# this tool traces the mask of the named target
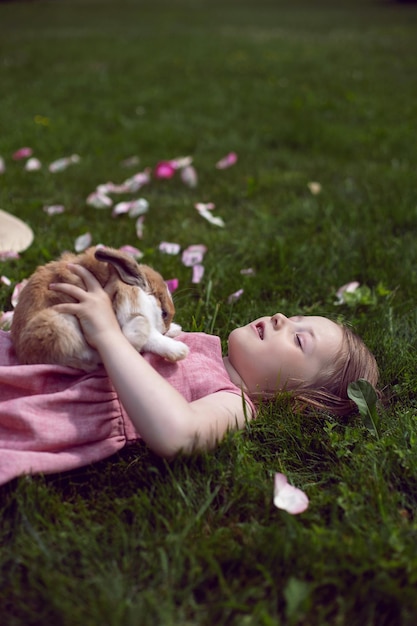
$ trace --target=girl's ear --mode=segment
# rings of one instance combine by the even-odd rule
[[[147,287],[146,278],[139,265],[130,255],[111,248],[98,248],[95,252],[95,258],[102,262],[106,262],[113,266],[117,272],[121,280],[128,285],[137,286],[143,289]]]

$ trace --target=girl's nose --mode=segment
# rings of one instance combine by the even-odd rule
[[[279,330],[288,320],[288,319],[284,314],[280,313],[277,313],[273,315],[271,319],[274,329]]]

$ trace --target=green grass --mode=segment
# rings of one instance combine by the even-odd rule
[[[417,457],[416,360],[417,214],[415,125],[417,117],[417,8],[411,4],[370,1],[191,0],[39,2],[0,3],[0,152],[8,167],[0,179],[0,207],[26,220],[35,231],[34,244],[16,260],[1,263],[0,269],[14,284],[0,287],[0,309],[9,309],[12,287],[38,265],[73,247],[75,238],[89,230],[95,243],[136,245],[166,278],[178,276],[177,319],[185,328],[227,335],[233,327],[273,311],[315,313],[346,320],[364,337],[379,361],[387,402],[380,410],[380,438],[367,429],[359,417],[345,426],[326,415],[311,420],[293,413],[285,400],[267,409],[243,432],[230,434],[215,452],[166,463],[138,444],[95,466],[58,476],[21,478],[0,489],[0,617],[4,626],[61,625],[105,626],[170,625],[412,626],[417,618]],[[137,240],[133,220],[88,207],[84,199],[100,182],[118,181],[161,160],[191,154],[200,179],[197,189],[188,189],[179,179],[156,181],[139,191],[150,203],[143,240]],[[272,506],[272,484],[274,471],[283,472],[310,497],[310,509],[296,518]],[[161,240],[207,244],[204,280],[196,286],[180,259],[157,251]],[[371,301],[335,307],[336,288],[354,278],[370,288]],[[26,144],[45,165],[41,171],[28,173],[10,155]],[[196,201],[212,201],[227,227],[219,229],[200,218],[193,206]],[[74,152],[81,156],[80,164],[51,175],[45,164]],[[232,149],[240,155],[236,166],[218,172],[213,164]],[[41,207],[64,203],[67,212],[50,218]],[[141,161],[137,168],[123,168],[120,161],[136,153]],[[241,287],[245,293],[234,305],[227,304],[228,296]],[[307,186],[310,181],[321,182],[322,193],[312,196]],[[256,276],[241,276],[240,269],[254,267]]]

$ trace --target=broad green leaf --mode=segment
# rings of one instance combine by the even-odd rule
[[[349,384],[347,392],[349,397],[357,406],[365,426],[379,439],[379,417],[376,409],[377,395],[373,386],[367,381],[363,379],[360,379]]]

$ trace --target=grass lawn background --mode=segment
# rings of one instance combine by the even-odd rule
[[[359,417],[344,425],[325,414],[309,420],[292,412],[285,399],[265,411],[245,432],[230,434],[214,453],[165,463],[139,444],[100,464],[64,475],[18,479],[0,489],[0,613],[2,625],[124,625],[357,625],[394,626],[414,624],[417,614],[417,519],[416,314],[417,212],[415,131],[417,116],[417,6],[386,1],[288,2],[279,1],[44,1],[0,3],[0,152],[7,169],[0,177],[0,208],[27,220],[36,234],[33,244],[18,260],[1,261],[0,270],[13,284],[0,286],[0,310],[9,310],[12,288],[38,265],[73,247],[77,237],[90,231],[94,244],[135,245],[166,278],[178,277],[177,320],[185,329],[219,333],[225,341],[231,329],[259,316],[277,312],[327,315],[351,323],[376,354],[387,401],[379,410],[380,432],[369,431]],[[158,180],[119,200],[141,196],[150,201],[142,240],[136,237],[135,220],[88,206],[85,199],[101,182],[119,182],[159,161],[191,154],[199,178],[197,188],[190,189],[178,178]],[[309,495],[310,509],[296,518],[272,506],[272,480],[278,470]],[[159,252],[160,241],[206,245],[205,274],[200,284],[191,283],[191,271],[180,258]],[[347,305],[335,306],[337,288],[353,279],[362,283],[361,296]],[[31,173],[11,155],[21,146],[30,146],[44,167]],[[213,202],[226,227],[209,224],[194,209],[195,202]],[[52,160],[77,153],[81,162],[53,175],[47,167]],[[216,161],[233,150],[239,156],[236,165],[223,171],[215,168]],[[66,212],[49,217],[42,207],[62,203]],[[122,166],[122,161],[135,154],[141,162],[133,167]],[[315,196],[307,184],[319,181],[322,191]],[[241,299],[229,304],[229,295],[243,288]],[[251,277],[240,272],[249,267],[256,272]]]

